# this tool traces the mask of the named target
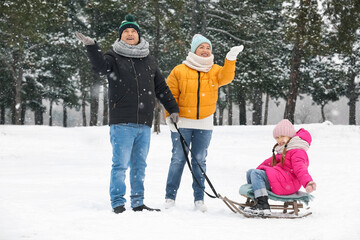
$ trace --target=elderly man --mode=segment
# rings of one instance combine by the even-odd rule
[[[146,161],[149,149],[154,106],[156,96],[171,115],[172,122],[178,122],[179,108],[160,71],[154,58],[149,55],[149,44],[141,35],[139,26],[132,15],[127,15],[119,28],[119,38],[115,42],[112,49],[103,54],[95,41],[89,37],[77,32],[74,35],[85,44],[91,63],[95,72],[107,75],[109,90],[110,136],[113,151],[110,187],[111,206],[116,214],[126,211],[125,204],[126,200],[124,196],[126,191],[125,179],[126,171],[130,165],[131,205],[133,211],[160,211],[160,210],[147,207],[143,202],[144,198],[144,184]]]

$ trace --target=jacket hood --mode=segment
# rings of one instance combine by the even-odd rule
[[[310,147],[312,140],[312,138],[309,132],[303,128],[302,128],[298,130],[296,134],[296,136],[300,137],[302,139],[308,143]]]

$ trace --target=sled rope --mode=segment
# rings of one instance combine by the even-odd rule
[[[174,125],[176,129],[180,136],[180,140],[182,147],[186,160],[187,164],[189,168],[193,178],[200,188],[201,186],[194,174],[189,160],[188,155],[186,152],[186,150],[185,146],[188,148],[192,155],[192,152],[189,146],[186,142],[183,136],[178,128],[176,123],[174,123]],[[218,194],[217,193],[210,180],[196,159],[195,157],[195,162],[196,162],[207,182],[214,194],[215,195],[212,195],[207,192],[206,192],[204,188],[202,190],[211,198],[219,198]]]

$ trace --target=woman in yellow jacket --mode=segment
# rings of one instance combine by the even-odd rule
[[[223,67],[213,63],[214,57],[211,53],[212,51],[212,44],[208,39],[199,34],[195,34],[192,40],[191,49],[185,61],[181,64],[175,67],[167,78],[167,83],[178,104],[180,111],[179,115],[170,115],[166,112],[166,120],[171,130],[172,145],[173,145],[171,162],[169,169],[166,187],[165,206],[167,210],[175,205],[175,201],[186,159],[182,149],[179,135],[174,127],[173,122],[177,122],[177,125],[186,142],[191,148],[192,155],[191,160],[194,175],[197,181],[193,180],[194,199],[195,209],[205,212],[208,209],[204,203],[204,178],[197,164],[206,172],[206,162],[207,150],[211,139],[213,126],[213,114],[215,113],[219,87],[230,83],[234,78],[236,57],[243,49],[243,45],[234,47],[227,53]]]

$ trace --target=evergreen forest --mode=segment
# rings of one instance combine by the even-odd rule
[[[234,105],[239,109],[237,117],[240,125],[246,125],[247,114],[251,114],[252,125],[267,125],[268,116],[272,114],[268,107],[270,99],[286,101],[283,118],[296,122],[295,112],[297,99],[301,95],[309,96],[322,114],[322,120],[326,121],[324,107],[331,102],[336,102],[342,97],[347,99],[349,117],[347,121],[349,125],[356,125],[356,105],[360,95],[360,0],[354,0],[219,0],[215,1],[201,0],[129,0],[125,1],[101,0],[2,0],[0,8],[0,124],[10,123],[16,125],[25,124],[25,113],[32,114],[36,125],[44,125],[44,119],[48,118],[48,125],[52,126],[53,110],[54,105],[62,107],[62,121],[64,127],[68,126],[68,110],[75,109],[84,126],[108,125],[108,116],[107,83],[106,78],[93,73],[84,45],[74,37],[74,32],[78,31],[96,40],[103,51],[110,49],[119,34],[118,29],[127,14],[132,14],[140,27],[142,36],[150,43],[151,54],[156,58],[163,75],[167,77],[172,69],[186,58],[193,34],[201,33],[212,41],[215,63],[222,65],[227,52],[233,46],[244,45],[244,51],[238,56],[235,78],[231,84],[220,88],[216,114],[214,116],[214,125],[232,125]],[[158,104],[155,116],[155,131],[159,131],[160,118],[163,118],[162,106]]]

